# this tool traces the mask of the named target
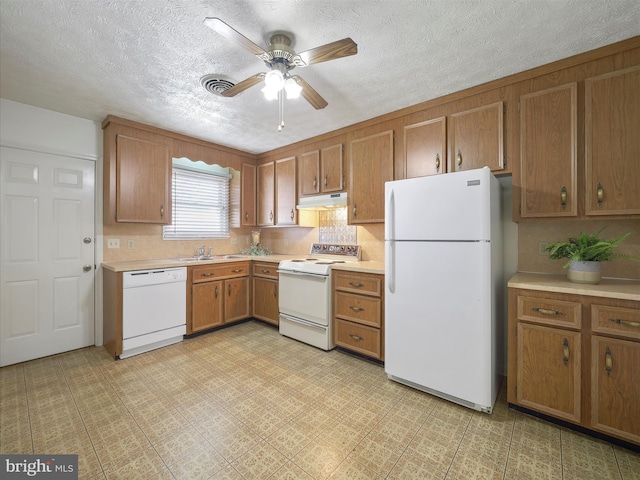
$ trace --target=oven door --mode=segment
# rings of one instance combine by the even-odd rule
[[[312,274],[283,270],[279,270],[279,312],[286,315],[324,326],[328,326],[331,314],[330,309],[330,276]]]

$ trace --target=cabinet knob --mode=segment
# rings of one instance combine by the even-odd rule
[[[354,203],[354,208],[353,206],[352,212],[354,217],[357,217],[357,204]]]
[[[438,171],[440,167],[440,157],[438,153],[436,156],[435,164],[436,168],[436,171]]]
[[[599,181],[597,188],[596,194],[598,207],[602,207],[602,206],[604,199],[604,190],[602,185]]]
[[[462,164],[462,157],[461,152],[458,152],[456,159],[456,162],[458,166],[461,166]]]
[[[160,207],[160,217],[163,218],[164,218],[164,208],[162,204]]]
[[[325,174],[324,179],[324,186],[326,187],[328,183],[328,176],[329,175]]]
[[[561,204],[561,208],[564,209],[566,208],[567,200],[567,190],[565,186],[562,186],[560,194]]]
[[[271,209],[269,217],[270,221],[273,221],[273,212]]]
[[[294,211],[294,209],[292,208],[290,213],[290,217],[291,221],[293,221],[295,216]]]
[[[248,211],[245,211],[245,220],[248,221]]]
[[[318,190],[317,189],[317,178],[318,177],[314,176],[313,185],[314,189]]]

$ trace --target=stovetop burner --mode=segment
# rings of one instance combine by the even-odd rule
[[[341,245],[319,244],[313,244],[309,253],[315,257],[300,258],[289,260],[283,260],[280,264],[279,269],[286,271],[307,272],[316,274],[329,275],[331,265],[334,264],[359,261],[360,255],[360,245]]]

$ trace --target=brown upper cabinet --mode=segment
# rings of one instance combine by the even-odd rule
[[[585,212],[587,216],[608,215],[636,215],[640,213],[640,65],[585,79],[585,151],[586,169]]]
[[[493,171],[499,171],[504,169],[504,146],[503,129],[504,107],[503,102],[501,101],[484,106],[452,114],[449,118],[449,139],[450,145],[447,171],[452,172],[473,169],[488,166]]]
[[[258,165],[257,170],[258,175],[257,188],[258,216],[258,226],[274,226],[295,225],[297,221],[296,198],[296,156],[282,159]]]
[[[255,165],[243,163],[241,173],[241,226],[256,226],[256,191],[257,187],[256,182],[256,167]]]
[[[348,224],[380,223],[384,222],[384,183],[393,179],[393,130],[391,130],[350,141],[349,146],[349,199]]]
[[[115,215],[115,222],[121,222],[163,224],[171,224],[171,161],[168,145],[117,134],[116,138]]]
[[[577,184],[577,84],[576,82],[524,95],[520,98],[521,162],[521,179],[522,183],[520,213],[522,218],[537,217],[575,217],[578,213]]]
[[[405,174],[405,178],[411,178],[446,173],[446,119],[444,116],[434,119],[410,125],[404,127]]]
[[[310,196],[322,193],[327,193],[340,191],[344,189],[343,155],[343,149],[342,144],[338,144],[332,146],[304,153],[301,156],[300,168],[301,196]]]
[[[276,225],[294,225],[297,223],[296,196],[296,157],[294,156],[275,161],[275,180],[276,208],[277,212],[276,221]]]

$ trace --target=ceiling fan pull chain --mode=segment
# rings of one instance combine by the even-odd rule
[[[284,123],[284,95],[282,90],[281,89],[278,93],[279,111],[279,120],[278,131],[281,132],[284,128],[285,124]]]

